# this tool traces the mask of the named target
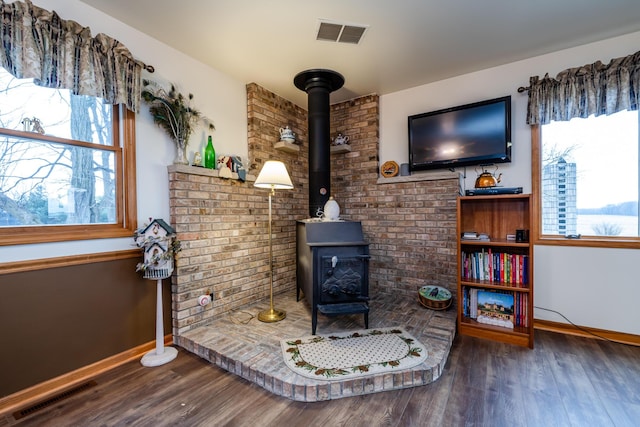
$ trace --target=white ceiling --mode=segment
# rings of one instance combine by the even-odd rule
[[[307,69],[324,68],[339,72],[346,78],[344,87],[330,95],[333,103],[373,93],[384,94],[495,66],[640,30],[640,0],[306,0],[80,0],[115,18],[245,83],[253,82],[306,108],[307,95],[293,85],[294,75]],[[319,41],[315,38],[320,19],[369,27],[358,45]],[[607,63],[610,58],[595,58]]]

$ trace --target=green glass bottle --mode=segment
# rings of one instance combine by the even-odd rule
[[[212,137],[210,134],[208,137],[208,141],[207,145],[205,149],[204,164],[205,168],[214,169],[216,168],[215,150],[212,143]]]

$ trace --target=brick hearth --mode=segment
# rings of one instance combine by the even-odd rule
[[[371,300],[370,328],[402,327],[427,347],[428,357],[422,364],[407,370],[366,376],[358,379],[337,380],[331,381],[310,379],[295,373],[285,365],[279,343],[281,339],[300,338],[311,334],[311,317],[309,305],[304,301],[296,302],[294,291],[274,296],[274,307],[287,310],[287,317],[279,323],[262,323],[255,317],[259,311],[269,307],[267,300],[221,316],[207,325],[192,329],[177,338],[177,344],[222,368],[244,378],[277,395],[298,401],[314,402],[425,385],[438,379],[443,371],[455,333],[455,307],[445,311],[433,311],[422,307],[418,302],[401,295],[379,294]],[[325,334],[364,329],[362,315],[349,315],[330,317],[319,315],[317,334]]]
[[[172,280],[172,318],[174,341],[187,349],[280,395],[299,400],[320,400],[425,384],[438,378],[444,365],[455,330],[455,311],[432,313],[417,304],[417,289],[425,284],[447,287],[455,297],[456,250],[455,241],[456,198],[459,190],[459,176],[448,172],[413,175],[408,177],[380,178],[378,152],[378,95],[371,95],[331,106],[331,135],[348,135],[351,152],[332,154],[331,192],[340,205],[342,218],[361,222],[371,257],[369,270],[371,303],[370,327],[403,326],[428,347],[431,357],[423,365],[402,373],[336,384],[311,384],[309,379],[291,379],[272,358],[280,356],[277,338],[283,335],[301,336],[310,334],[311,322],[304,302],[294,302],[296,275],[296,221],[308,217],[308,147],[305,110],[254,84],[248,84],[247,95],[249,160],[244,162],[248,170],[247,182],[219,178],[217,172],[191,166],[171,165],[169,171],[170,220],[182,245]],[[276,192],[273,205],[273,243],[274,293],[280,302],[285,302],[289,313],[284,322],[268,325],[254,320],[249,326],[232,322],[239,311],[253,310],[255,304],[264,309],[268,303],[269,290],[268,225],[268,193],[252,186],[265,160],[280,160],[287,164],[295,189]],[[297,135],[301,150],[293,153],[278,150],[273,146],[279,138],[279,129],[288,125]],[[348,322],[349,316],[337,316],[335,321],[318,325],[318,333],[362,329],[364,325]],[[213,302],[203,308],[197,304],[197,296],[213,293]]]

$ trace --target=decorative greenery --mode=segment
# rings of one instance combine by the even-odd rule
[[[208,125],[210,130],[216,129],[213,124],[197,110],[190,105],[194,95],[190,93],[186,97],[177,91],[173,84],[168,92],[156,82],[147,80],[143,80],[143,89],[141,93],[142,98],[149,106],[149,110],[153,118],[155,124],[162,128],[180,149],[184,149],[188,143],[191,134],[196,124],[203,122]]]

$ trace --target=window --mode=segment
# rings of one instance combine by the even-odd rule
[[[532,140],[534,157],[533,179],[538,195],[538,221],[541,239],[564,239],[580,235],[580,241],[607,241],[611,242],[640,241],[640,229],[638,209],[640,172],[638,149],[640,138],[638,128],[638,111],[622,111],[614,114],[573,119],[534,127]]]
[[[135,228],[135,143],[134,114],[124,108],[108,105],[99,98],[73,95],[67,90],[56,90],[37,86],[30,80],[18,80],[0,67],[0,244],[4,245],[131,236]]]

